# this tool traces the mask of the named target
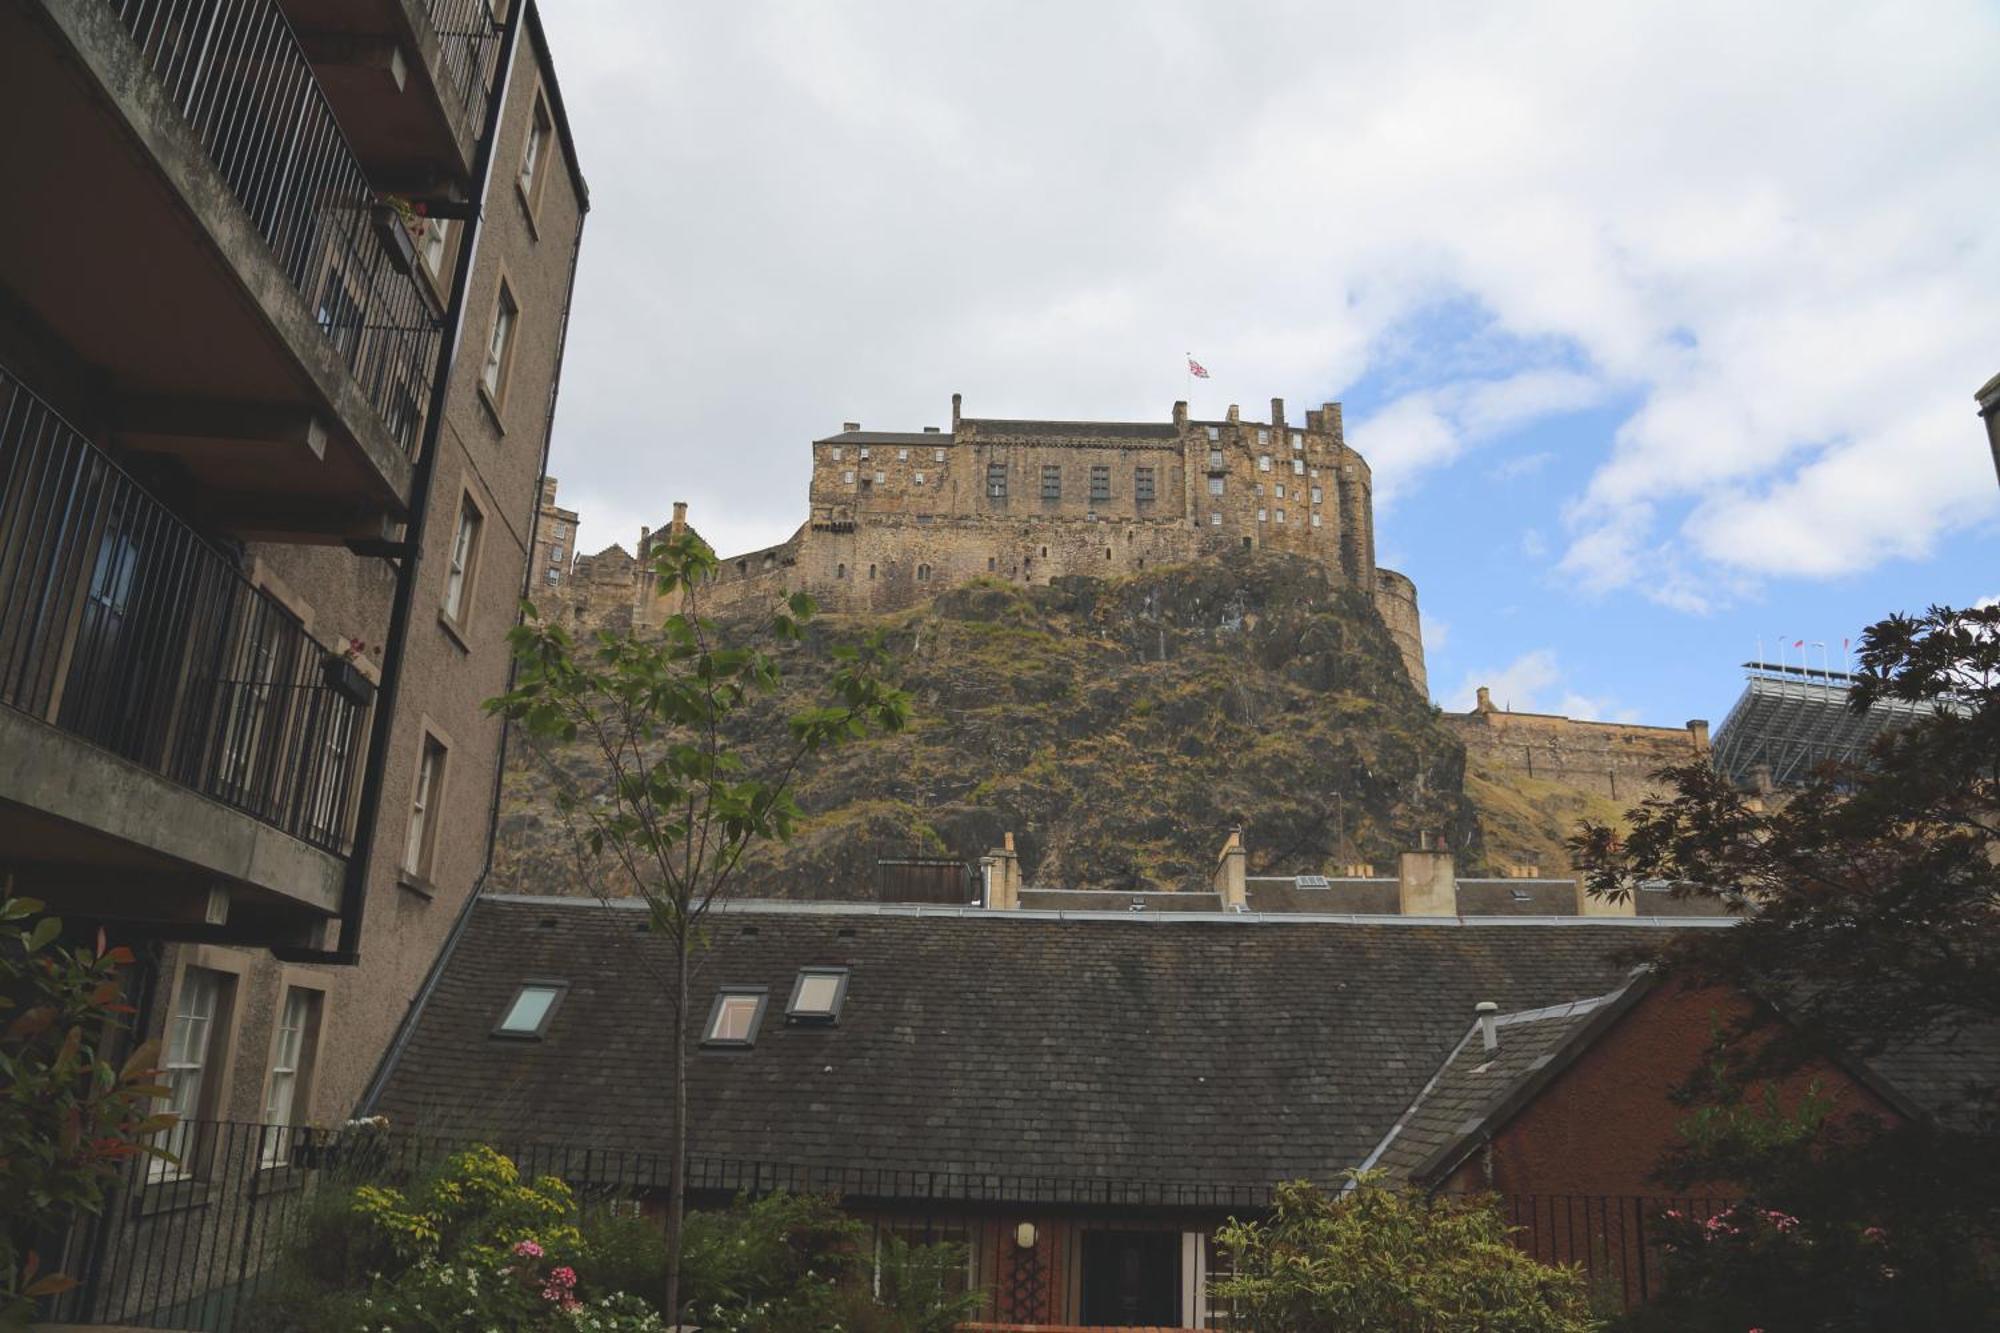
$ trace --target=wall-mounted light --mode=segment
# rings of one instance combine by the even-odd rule
[[[1038,1235],[1035,1225],[1031,1222],[1022,1222],[1016,1227],[1014,1235],[1017,1246],[1022,1249],[1033,1249],[1037,1243]]]

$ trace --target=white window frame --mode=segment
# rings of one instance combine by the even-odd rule
[[[1208,493],[1212,496],[1224,496],[1224,477],[1210,477],[1208,484]]]
[[[445,614],[454,624],[463,625],[468,618],[469,596],[474,579],[480,535],[483,527],[483,514],[469,492],[461,495],[461,504],[448,561],[446,584],[442,607]]]
[[[161,1146],[182,1160],[177,1164],[149,1158],[147,1175],[150,1182],[177,1181],[193,1173],[191,1158],[196,1146],[196,1124],[207,1108],[207,1080],[216,1052],[215,1036],[226,1021],[225,996],[234,979],[219,970],[190,965],[183,968],[173,1001],[161,1063],[160,1083],[170,1091],[156,1102],[156,1112],[177,1114],[179,1122],[163,1132]]]
[[[1223,521],[1223,515],[1218,511],[1211,511],[1209,518],[1211,526],[1221,526]]]
[[[260,1166],[267,1169],[284,1163],[291,1140],[290,1128],[300,1121],[298,1093],[309,1075],[316,1039],[322,991],[295,985],[286,987],[276,1021],[271,1067],[267,1079],[262,1118],[266,1126],[260,1153]]]
[[[412,798],[402,868],[407,874],[426,880],[430,878],[434,857],[437,809],[449,760],[449,749],[445,742],[426,729],[420,733],[420,752]]]
[[[1268,473],[1272,470],[1272,461],[1271,456],[1267,454],[1259,455],[1258,462],[1258,471]]]
[[[499,288],[485,362],[482,368],[480,383],[496,407],[504,405],[508,385],[512,346],[519,315],[519,304],[503,278]]]

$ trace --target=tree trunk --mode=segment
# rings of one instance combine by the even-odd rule
[[[668,1327],[676,1330],[682,1325],[680,1286],[687,1166],[687,1034],[684,1028],[688,1002],[688,955],[691,941],[684,937],[677,942],[671,1094],[671,1173],[666,1225],[667,1268],[666,1275],[666,1311]]]

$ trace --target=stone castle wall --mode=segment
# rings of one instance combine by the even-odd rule
[[[1487,768],[1558,783],[1632,803],[1665,791],[1650,776],[1658,769],[1708,755],[1708,723],[1697,719],[1680,728],[1576,720],[1564,716],[1505,712],[1493,707],[1487,689],[1480,687],[1476,709],[1466,714],[1445,714],[1445,721],[1466,746],[1469,760],[1483,760]]]
[[[1243,548],[1277,550],[1315,559],[1338,581],[1374,597],[1419,689],[1425,681],[1416,591],[1407,577],[1375,567],[1371,475],[1366,461],[1344,443],[1340,405],[1328,402],[1291,424],[1281,399],[1272,401],[1269,421],[1245,421],[1234,405],[1220,421],[1192,420],[1181,402],[1165,422],[1021,421],[964,417],[954,395],[950,431],[866,432],[856,423],[813,444],[808,520],[786,543],[724,558],[705,603],[714,612],[772,605],[785,590],[806,589],[830,612],[884,612],[911,606],[945,587],[983,576],[1036,584],[1066,575],[1121,576]],[[654,624],[667,613],[643,567],[651,545],[686,525],[679,506],[672,526],[642,535],[636,559],[618,548],[578,561],[557,601],[580,624]]]

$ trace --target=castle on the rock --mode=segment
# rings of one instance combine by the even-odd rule
[[[781,591],[804,589],[832,611],[884,611],[908,606],[947,586],[984,576],[1042,584],[1062,575],[1116,576],[1242,549],[1283,551],[1315,559],[1340,583],[1372,596],[1419,690],[1426,688],[1416,591],[1409,578],[1375,564],[1371,475],[1366,461],[1344,442],[1339,403],[1305,411],[1303,423],[1288,423],[1283,399],[1273,399],[1268,421],[1244,421],[1233,404],[1222,420],[1194,420],[1180,401],[1163,423],[988,419],[964,416],[954,394],[950,430],[866,431],[855,421],[814,443],[809,518],[782,544],[726,558],[707,603],[714,609],[774,601]],[[617,546],[566,563],[560,539],[540,542],[542,610],[591,626],[656,623],[665,613],[645,567],[653,545],[687,526],[686,505],[676,503],[670,524],[641,532],[635,553]],[[574,529],[575,514],[555,508],[555,482],[545,482],[542,532],[565,535]]]

